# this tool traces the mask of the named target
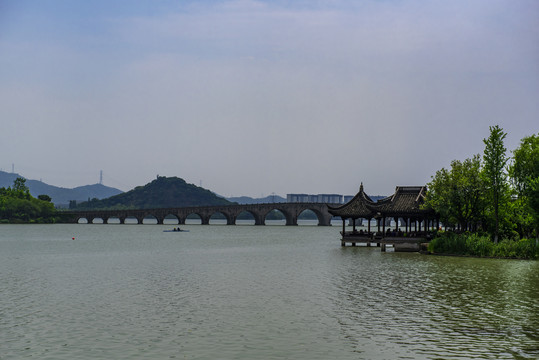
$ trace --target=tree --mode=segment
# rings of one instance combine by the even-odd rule
[[[470,230],[476,228],[483,213],[484,204],[484,200],[482,195],[484,191],[484,184],[483,179],[480,174],[481,164],[480,156],[477,155],[472,158],[463,161],[455,160],[451,162],[451,170],[447,170],[443,168],[439,170],[428,185],[428,191],[425,202],[426,206],[435,210],[440,215],[440,219],[445,225],[459,223],[461,230]]]
[[[539,133],[522,139],[519,147],[513,151],[513,162],[509,168],[509,174],[514,187],[519,196],[527,196],[527,192],[530,186],[530,182],[534,179],[539,178]]]
[[[483,140],[485,146],[483,158],[484,162],[483,172],[487,186],[487,190],[489,197],[489,205],[492,212],[492,217],[494,221],[494,240],[497,244],[498,240],[500,225],[500,209],[508,202],[508,187],[505,170],[508,159],[506,155],[506,149],[504,145],[504,140],[507,134],[498,125],[490,127],[490,136]]]
[[[539,177],[531,180],[529,186],[528,201],[533,217],[535,225],[536,237],[536,243],[539,242]]]
[[[54,206],[51,201],[43,201],[43,199],[37,199],[31,196],[28,188],[25,184],[25,178],[17,178],[14,182],[12,188],[0,188],[0,219],[10,222],[49,222],[54,221],[54,217],[56,213]],[[45,195],[46,197],[51,198]]]
[[[29,189],[26,185],[26,179],[25,179],[21,177],[17,177],[14,181],[12,188],[12,189],[18,197],[28,199],[30,196]]]
[[[46,202],[51,202],[52,200],[52,199],[49,195],[41,194],[43,195],[38,195],[38,199]]]
[[[539,236],[539,198],[539,134],[523,138],[518,148],[513,151],[513,161],[509,168],[509,174],[517,200],[520,205],[518,209],[520,215],[518,224],[521,229],[521,235],[527,234],[529,237],[535,229],[537,239]]]

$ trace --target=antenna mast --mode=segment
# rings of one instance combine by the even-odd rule
[[[102,185],[103,183],[103,172],[104,171],[100,170],[100,179],[99,184]]]

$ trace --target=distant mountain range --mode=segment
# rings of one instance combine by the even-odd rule
[[[140,186],[126,193],[118,189],[98,184],[81,186],[74,188],[65,188],[49,185],[41,181],[27,179],[26,183],[32,196],[49,195],[56,207],[68,207],[71,200],[75,200],[78,204],[78,208],[91,208],[130,207],[148,208],[214,205],[223,205],[235,203],[242,204],[273,203],[287,202],[285,198],[277,195],[272,195],[260,198],[254,198],[245,196],[225,198],[205,189],[192,184],[187,184],[183,179],[175,177],[159,177],[145,186]],[[0,187],[11,187],[15,179],[23,176],[19,174],[0,171]],[[384,196],[370,196],[375,202]],[[91,204],[87,202],[90,198]]]
[[[67,207],[70,201],[74,200],[78,202],[84,201],[95,198],[102,199],[123,193],[121,190],[114,188],[105,186],[101,184],[87,185],[74,188],[65,188],[49,185],[41,181],[26,179],[26,183],[32,196],[36,197],[39,195],[48,195],[52,198],[52,202],[58,207]],[[15,179],[19,177],[26,178],[19,174],[0,171],[0,187],[11,187]]]

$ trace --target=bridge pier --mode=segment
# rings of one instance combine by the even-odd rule
[[[319,221],[318,227],[319,226],[331,226],[331,222],[332,216],[328,214],[329,215],[321,214],[317,214]]]

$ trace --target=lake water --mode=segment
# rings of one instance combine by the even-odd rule
[[[382,253],[379,248],[340,247],[339,227],[295,226],[181,226],[191,232],[163,233],[171,225],[0,225],[0,359],[285,359],[539,359],[539,262],[427,256],[413,253]]]

